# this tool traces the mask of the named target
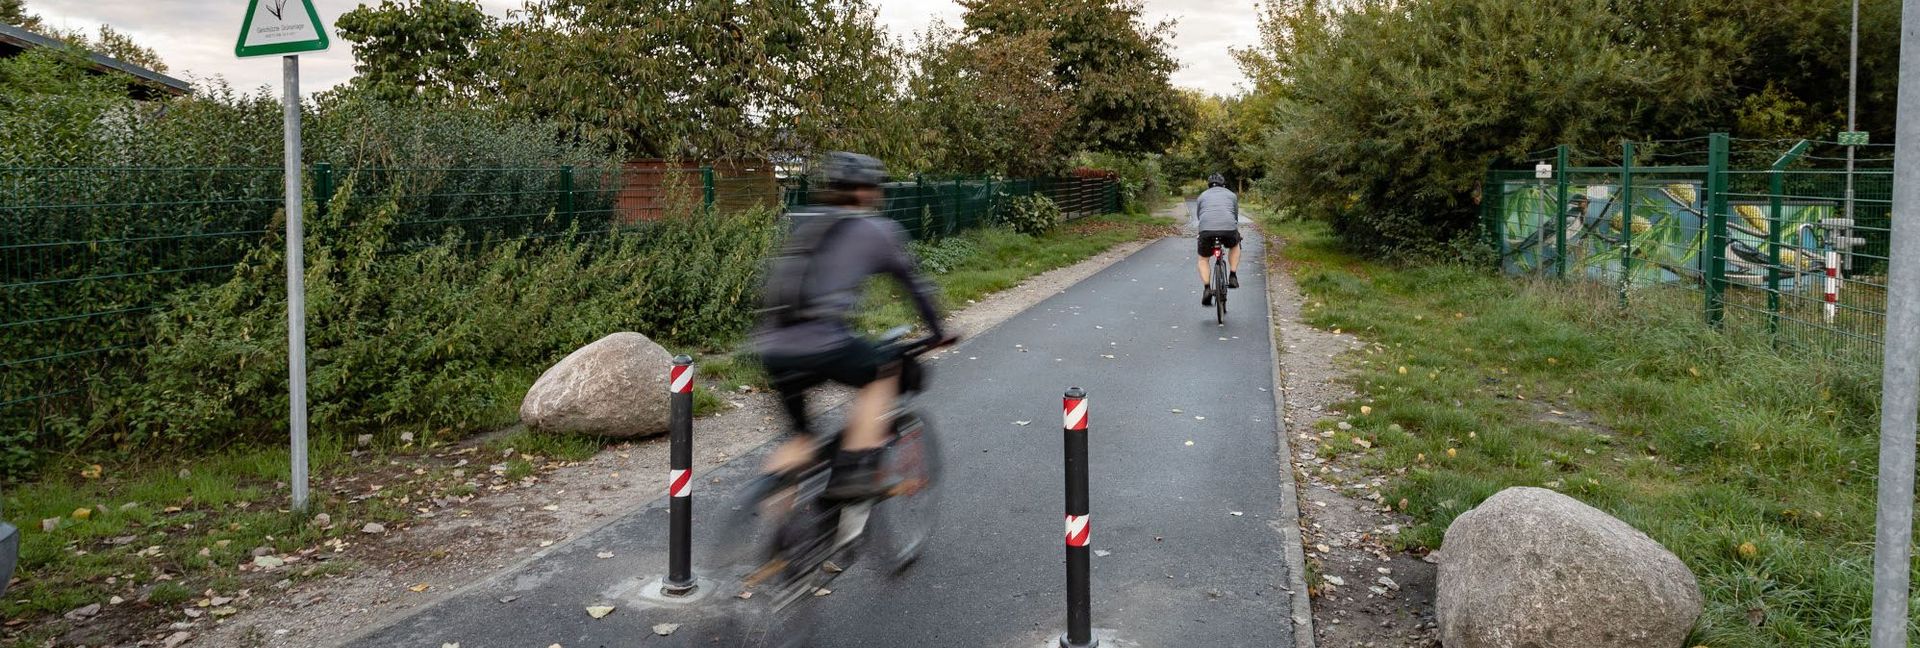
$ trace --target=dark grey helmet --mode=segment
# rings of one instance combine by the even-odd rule
[[[1210,186],[1224,187],[1227,183],[1225,177],[1221,174],[1215,173],[1210,175],[1207,181]]]
[[[878,186],[887,181],[887,172],[883,163],[876,158],[862,154],[840,151],[827,153],[822,162],[822,173],[828,186],[835,189],[848,189]]]

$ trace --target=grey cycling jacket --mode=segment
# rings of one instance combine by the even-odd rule
[[[1237,196],[1231,191],[1223,187],[1212,187],[1201,193],[1195,202],[1193,209],[1195,222],[1199,231],[1237,231],[1239,223],[1239,205]]]
[[[888,274],[907,286],[914,306],[933,335],[942,335],[940,318],[934,303],[935,288],[920,275],[917,265],[904,246],[908,237],[895,221],[863,211],[832,207],[810,207],[788,214],[796,230],[805,230],[812,220],[821,225],[836,224],[819,233],[818,240],[806,241],[803,249],[785,251],[790,254],[808,256],[808,263],[791,265],[775,264],[771,272],[796,272],[804,268],[807,275],[798,287],[805,305],[804,313],[784,314],[774,309],[764,313],[753,337],[755,350],[764,355],[805,355],[834,350],[853,340],[857,333],[848,318],[862,299],[862,287],[870,276]],[[797,277],[769,277],[770,284]]]

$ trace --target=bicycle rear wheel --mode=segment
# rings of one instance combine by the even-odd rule
[[[908,412],[898,415],[894,422],[895,434],[882,455],[881,468],[889,478],[900,481],[892,495],[876,505],[869,523],[874,533],[879,556],[890,571],[898,572],[910,566],[920,557],[932,535],[937,519],[940,479],[940,457],[937,439],[929,422],[916,413]]]
[[[1224,317],[1227,311],[1226,303],[1228,292],[1225,279],[1228,275],[1227,265],[1216,258],[1212,271],[1214,278],[1212,287],[1215,293],[1216,318],[1217,324],[1224,325]]]

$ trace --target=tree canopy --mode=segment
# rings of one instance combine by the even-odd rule
[[[1045,34],[975,38],[944,28],[936,28],[925,34],[916,57],[920,71],[910,81],[909,110],[924,141],[920,149],[929,153],[922,166],[951,172],[1021,176],[1042,175],[1058,171],[1072,148],[1067,126],[1073,112],[1070,97],[1058,89]]]
[[[474,0],[383,0],[378,7],[362,5],[341,15],[334,25],[343,38],[353,43],[357,75],[352,82],[377,98],[400,101],[418,98],[430,100],[470,100],[489,95],[495,87],[493,72],[497,67],[499,23]]]
[[[1189,108],[1172,85],[1169,77],[1179,66],[1170,53],[1173,23],[1146,24],[1142,4],[1137,0],[961,0],[965,34],[990,43],[1000,38],[1030,36],[1045,38],[1052,57],[1055,83],[1072,98],[1075,148],[1115,153],[1158,153],[1170,147],[1192,120]]]
[[[1832,136],[1845,107],[1847,3],[1812,0],[1575,0],[1547,3],[1500,0],[1364,0],[1357,2],[1274,0],[1263,9],[1261,45],[1240,53],[1241,65],[1256,87],[1249,101],[1267,135],[1253,147],[1284,205],[1331,221],[1350,243],[1383,253],[1425,248],[1468,231],[1474,221],[1473,192],[1488,165],[1564,142],[1589,151],[1618,151],[1618,140],[1693,137],[1718,128],[1753,137]],[[1898,2],[1866,0],[1862,20],[1862,124],[1886,137],[1891,135],[1892,93]]]

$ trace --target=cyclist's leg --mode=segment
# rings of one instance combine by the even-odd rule
[[[823,375],[830,379],[859,389],[848,415],[846,428],[832,466],[827,496],[839,499],[855,499],[875,497],[885,492],[887,485],[878,483],[877,477],[880,455],[887,439],[886,414],[899,395],[898,359],[884,356],[886,352],[862,339],[851,344],[830,363],[822,368]]]
[[[772,386],[779,397],[793,434],[770,454],[765,463],[764,470],[770,473],[794,471],[804,467],[812,458],[812,429],[806,409],[806,395],[811,388],[819,384],[820,378],[806,370],[807,359],[769,357],[763,359]]]
[[[1229,247],[1229,270],[1236,273],[1240,263],[1242,246],[1238,236],[1230,240]]]

